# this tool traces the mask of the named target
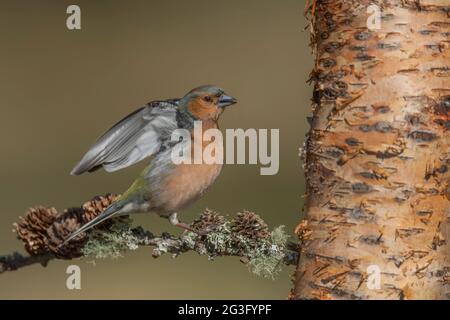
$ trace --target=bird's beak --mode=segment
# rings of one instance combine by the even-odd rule
[[[233,97],[224,94],[220,97],[219,101],[218,106],[222,108],[232,105],[236,103],[237,103],[237,99],[236,99]]]

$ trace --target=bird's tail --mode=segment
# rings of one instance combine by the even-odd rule
[[[73,239],[80,234],[92,228],[102,222],[120,213],[121,209],[125,206],[124,205],[122,201],[118,200],[110,205],[107,209],[98,216],[92,220],[85,224],[80,228],[74,232],[64,241],[63,245],[67,243],[71,240]]]

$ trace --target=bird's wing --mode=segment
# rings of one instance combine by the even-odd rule
[[[145,158],[158,152],[161,146],[162,142],[170,136],[171,132],[177,128],[176,114],[178,107],[178,100],[167,100],[165,101],[156,101],[152,102],[130,114],[117,123],[99,138],[74,168],[70,174],[77,175],[93,171],[103,166],[106,171],[111,172],[116,171],[136,163]]]

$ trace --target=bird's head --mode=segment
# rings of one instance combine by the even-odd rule
[[[205,85],[192,90],[183,97],[180,102],[180,105],[184,108],[195,118],[203,121],[210,120],[217,120],[226,107],[236,103],[236,99],[226,94],[223,89],[210,85]]]

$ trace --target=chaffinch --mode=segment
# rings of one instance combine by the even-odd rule
[[[226,107],[236,103],[236,99],[225,94],[223,90],[215,86],[207,85],[193,89],[182,98],[151,102],[122,119],[99,138],[72,171],[71,175],[79,175],[86,172],[92,172],[102,167],[108,172],[120,170],[151,156],[152,160],[130,187],[118,200],[113,203],[100,215],[70,235],[65,242],[69,241],[79,234],[112,217],[134,213],[153,212],[168,219],[172,225],[191,230],[188,225],[179,221],[177,217],[177,212],[200,198],[213,183],[221,172],[222,164],[218,163],[210,164],[176,164],[172,161],[171,154],[174,146],[183,141],[175,142],[170,138],[175,129],[188,129],[191,133],[191,147],[194,148],[194,141],[201,141],[202,149],[208,145],[201,139],[194,139],[194,121],[201,121],[203,130],[214,128],[218,128],[218,119]]]

